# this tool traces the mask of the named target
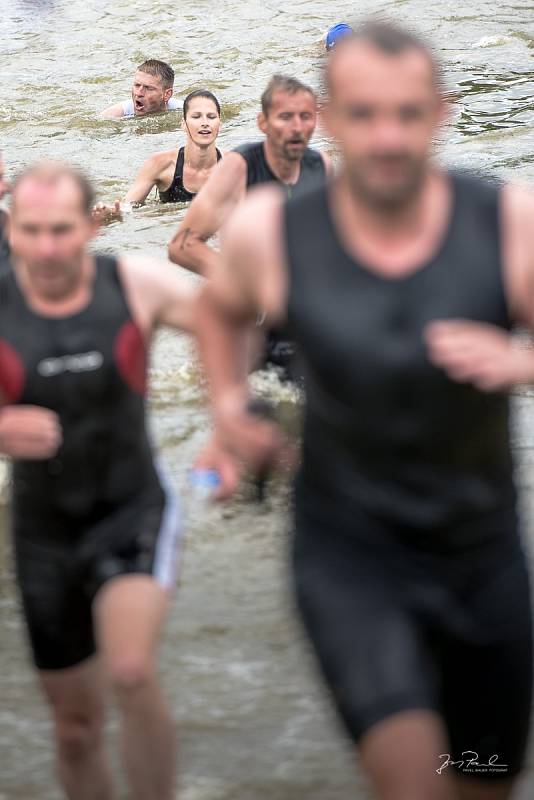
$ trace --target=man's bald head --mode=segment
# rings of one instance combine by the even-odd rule
[[[90,182],[84,174],[76,168],[60,162],[48,161],[37,163],[23,170],[15,179],[12,186],[12,201],[13,209],[16,210],[17,197],[28,184],[33,184],[45,189],[57,188],[62,184],[74,188],[79,196],[80,207],[84,215],[90,217],[95,200],[94,190]]]
[[[323,121],[337,143],[344,162],[344,174],[353,192],[365,203],[389,211],[400,208],[419,192],[430,164],[434,141],[447,115],[446,105],[443,101],[440,69],[429,48],[416,36],[392,24],[372,22],[343,37],[329,57],[326,69],[329,97],[323,112]]]
[[[429,45],[419,36],[394,23],[371,20],[362,24],[351,33],[343,37],[338,43],[327,60],[325,71],[325,81],[329,95],[334,94],[337,74],[339,68],[348,52],[356,48],[371,49],[385,56],[393,58],[417,53],[427,64],[431,80],[437,92],[442,93],[443,89],[442,67]]]

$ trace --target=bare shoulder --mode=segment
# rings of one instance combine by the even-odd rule
[[[120,118],[124,116],[124,107],[122,102],[111,105],[102,111],[100,115],[103,118],[108,118],[106,119],[115,118]]]
[[[170,161],[175,161],[178,155],[179,148],[175,148],[170,150],[162,151],[155,153],[146,160],[152,159],[155,164],[163,165],[167,165]]]
[[[246,161],[240,154],[233,151],[222,151],[223,158],[216,164],[210,175],[210,179],[222,181],[230,180],[246,176]]]
[[[284,201],[284,195],[281,189],[273,184],[254,186],[248,191],[245,199],[237,208],[228,223],[225,238],[241,237],[245,241],[258,242],[258,235],[262,240],[269,239],[278,226]]]
[[[143,167],[154,173],[159,173],[164,171],[172,164],[176,162],[178,155],[178,147],[172,150],[162,151],[153,154],[146,159],[143,165]]]

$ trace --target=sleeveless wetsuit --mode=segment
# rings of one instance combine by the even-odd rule
[[[303,461],[296,489],[295,581],[301,612],[344,721],[355,740],[378,720],[398,711],[417,708],[437,709],[447,722],[453,760],[465,750],[478,751],[481,764],[497,752],[507,771],[490,770],[478,777],[507,777],[520,770],[528,729],[532,670],[530,605],[527,570],[518,535],[508,427],[508,397],[501,393],[483,393],[469,385],[454,382],[429,362],[423,337],[426,324],[436,319],[466,318],[510,329],[500,262],[499,189],[468,176],[452,175],[453,211],[446,237],[433,258],[410,275],[398,279],[382,277],[342,249],[331,215],[327,191],[324,187],[286,205],[285,223],[289,270],[288,320],[303,362],[306,402],[303,438]]]
[[[154,463],[145,425],[146,354],[143,338],[129,310],[115,259],[98,255],[91,300],[85,308],[71,316],[59,318],[43,317],[28,306],[13,271],[0,277],[0,390],[6,404],[34,405],[51,409],[59,416],[64,440],[54,458],[39,461],[19,460],[13,464],[12,511],[18,574],[37,666],[52,669],[73,665],[94,652],[90,603],[103,582],[114,575],[130,572],[152,573],[163,585],[171,585],[175,569],[178,524],[174,499],[164,490]]]
[[[263,141],[239,146],[233,150],[243,156],[247,165],[247,189],[255,185],[274,182],[286,189],[288,198],[298,197],[310,190],[324,183],[326,175],[324,161],[319,151],[307,147],[300,162],[300,172],[298,181],[291,185],[283,183],[273,174],[266,160]],[[266,349],[264,364],[272,364],[282,368],[284,376],[288,377],[296,371],[289,368],[295,356],[294,344],[288,336],[286,331],[270,329],[267,333]]]
[[[174,175],[172,183],[167,190],[158,190],[159,198],[160,202],[164,203],[173,202],[189,202],[197,195],[187,190],[184,186],[183,179],[185,147],[181,147],[178,153]],[[222,156],[221,152],[217,148],[216,152],[217,158],[217,163],[221,160]]]

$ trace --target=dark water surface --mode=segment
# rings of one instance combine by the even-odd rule
[[[102,200],[122,196],[145,157],[181,141],[180,114],[126,121],[99,121],[96,113],[110,103],[127,98],[134,67],[148,56],[170,61],[176,71],[175,95],[183,98],[189,90],[206,85],[220,97],[225,118],[219,144],[228,148],[254,137],[259,96],[272,72],[284,70],[318,87],[324,31],[335,21],[353,19],[353,4],[339,1],[222,0],[173,3],[149,0],[2,0],[0,35],[2,98],[0,105],[0,145],[10,172],[37,157],[60,156],[83,165],[94,178]],[[363,800],[369,796],[353,767],[352,756],[322,693],[293,615],[286,587],[286,487],[278,484],[260,509],[243,493],[229,507],[197,515],[190,528],[182,579],[162,647],[163,676],[181,732],[181,800]],[[450,1],[399,0],[381,4],[363,0],[357,12],[383,11],[428,33],[445,63],[448,87],[458,95],[457,110],[442,140],[441,156],[446,162],[521,180],[534,180],[534,3],[500,3],[476,0],[461,6]],[[14,591],[4,523],[0,532],[0,800],[54,800],[61,797],[54,783],[49,720],[33,682]],[[166,332],[160,336],[152,367],[152,420],[154,435],[177,488],[183,485],[186,468],[206,435],[207,423],[189,344],[185,338]],[[162,255],[184,207],[163,207],[151,202],[105,230],[98,245],[105,249]],[[533,398],[526,392],[516,397],[517,420],[515,439],[530,542],[534,513]],[[269,377],[258,380],[290,412],[297,399]],[[534,796],[534,781],[528,773],[520,793],[521,800]],[[331,149],[319,131],[315,144]]]

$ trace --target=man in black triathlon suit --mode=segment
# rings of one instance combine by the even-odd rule
[[[169,258],[176,263],[199,274],[209,277],[216,273],[220,255],[205,242],[224,227],[233,212],[252,186],[275,182],[284,188],[288,196],[298,196],[324,181],[326,173],[330,168],[328,156],[307,146],[315,129],[317,112],[315,95],[312,89],[294,78],[276,74],[270,81],[261,98],[261,111],[258,116],[258,127],[265,136],[263,141],[242,145],[226,155],[213,171],[186,213],[175,235],[169,245]],[[267,334],[266,362],[284,367],[288,365],[293,354],[293,345],[282,332],[271,330]]]
[[[172,266],[90,254],[86,247],[98,229],[90,217],[94,193],[85,178],[67,166],[43,164],[30,168],[14,183],[11,225],[14,269],[0,277],[0,451],[13,458],[12,519],[17,574],[35,667],[53,715],[59,777],[68,798],[108,800],[113,795],[102,733],[108,683],[114,689],[122,717],[124,766],[133,796],[141,800],[174,799],[175,752],[173,726],[156,678],[155,650],[176,576],[182,533],[176,501],[154,461],[145,425],[147,362],[152,334],[160,324],[187,331],[191,328],[193,292]]]
[[[304,363],[306,403],[301,464],[295,492],[294,578],[299,607],[325,678],[376,794],[382,800],[505,800],[524,761],[531,703],[532,655],[529,579],[518,529],[508,427],[508,388],[534,379],[534,352],[515,348],[509,329],[514,321],[532,325],[534,266],[534,196],[528,191],[438,169],[431,161],[432,144],[446,115],[438,65],[425,45],[416,37],[390,25],[371,23],[339,42],[326,67],[329,95],[324,120],[344,159],[338,179],[287,204],[273,186],[259,190],[237,210],[227,229],[219,275],[205,287],[196,319],[212,393],[220,459],[236,457],[260,469],[279,452],[281,438],[272,423],[247,413],[247,384],[239,356],[242,341],[260,308],[275,325],[288,322]],[[226,492],[236,482],[226,468]]]

